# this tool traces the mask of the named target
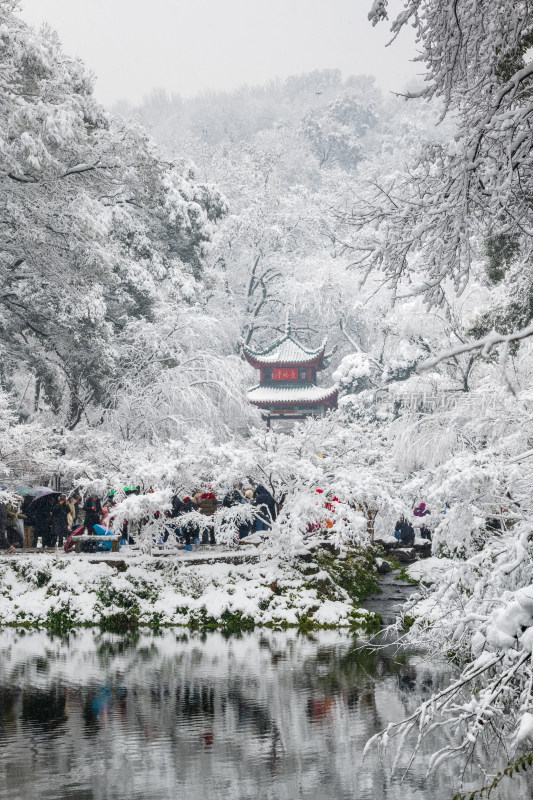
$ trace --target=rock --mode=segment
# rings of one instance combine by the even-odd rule
[[[335,556],[338,556],[340,552],[331,541],[320,541],[318,544],[320,548],[325,550]]]
[[[388,540],[379,539],[374,540],[374,545],[382,548],[386,552],[394,551],[401,546],[399,540],[394,540],[386,539]]]
[[[387,561],[383,559],[378,559],[376,563],[377,563],[377,572],[382,575],[391,572],[391,566],[388,561]]]
[[[413,549],[417,554],[421,558],[427,558],[431,556],[431,541],[424,541],[422,542],[415,542]]]
[[[302,552],[297,555],[297,560],[304,563],[309,563],[313,562],[314,558],[314,556],[313,552],[309,551],[305,552]]]
[[[403,564],[408,564],[412,563],[416,560],[416,556],[414,550],[408,549],[399,548],[395,551],[395,555],[398,561]]]
[[[256,548],[260,546],[262,542],[262,536],[257,532],[250,534],[239,541],[240,546],[252,545],[256,547]]]

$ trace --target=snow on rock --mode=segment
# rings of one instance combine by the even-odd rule
[[[408,574],[412,579],[426,583],[434,583],[439,580],[446,571],[454,566],[454,560],[447,558],[440,558],[432,555],[432,557],[415,562],[407,567]]]
[[[338,601],[325,600],[317,611],[313,615],[313,620],[320,625],[343,625],[343,620],[345,620],[352,610],[352,605],[346,602]],[[365,611],[361,608],[361,612]]]

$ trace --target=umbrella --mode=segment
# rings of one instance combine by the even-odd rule
[[[126,493],[131,492],[129,493],[136,491],[136,487],[132,487],[128,486],[123,488],[122,492]],[[112,497],[116,494],[116,490],[111,490],[107,496]]]
[[[59,492],[52,490],[48,487],[33,487],[31,488],[23,488],[18,490],[18,493],[24,497],[28,497],[32,498],[31,502],[34,502],[39,499],[43,497],[48,496],[54,494],[59,494]]]

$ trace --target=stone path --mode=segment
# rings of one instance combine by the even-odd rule
[[[401,610],[402,606],[410,596],[418,588],[414,585],[398,579],[399,572],[392,572],[385,575],[380,578],[380,587],[382,592],[371,595],[363,602],[363,606],[370,611],[380,613],[384,625],[390,625],[394,623]]]

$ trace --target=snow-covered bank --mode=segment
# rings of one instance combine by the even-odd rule
[[[440,580],[447,571],[454,566],[454,561],[449,558],[432,556],[429,558],[417,561],[407,567],[407,573],[410,578],[417,581],[428,584],[433,584]]]
[[[358,605],[373,580],[370,564],[362,554],[352,555],[338,564],[331,556],[321,553],[314,557],[290,563],[279,558],[260,559],[257,563],[248,562],[235,564],[215,560],[188,564],[183,559],[140,556],[117,560],[114,567],[113,559],[99,560],[88,554],[65,558],[54,554],[20,554],[0,558],[0,626],[43,627],[62,630],[78,626],[99,626],[105,629],[116,630],[139,627],[187,626],[193,628],[249,629],[255,626],[315,628],[328,627],[346,627],[367,630],[379,625],[379,618]]]

